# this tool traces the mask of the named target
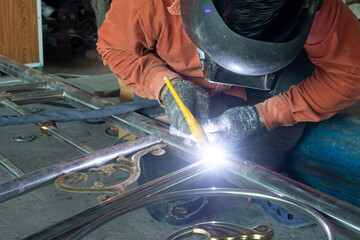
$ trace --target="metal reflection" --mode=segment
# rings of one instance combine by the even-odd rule
[[[312,221],[322,227],[326,235],[328,240],[334,240],[335,238],[332,226],[329,223],[322,215],[312,208],[294,199],[281,195],[269,192],[263,192],[252,190],[229,188],[219,188],[197,189],[184,190],[156,195],[145,195],[152,190],[145,189],[143,185],[125,195],[123,194],[96,206],[39,232],[23,239],[53,239],[54,236],[65,236],[69,233],[73,234],[68,239],[75,240],[82,239],[91,232],[115,218],[134,210],[154,204],[163,203],[183,199],[197,197],[237,197],[252,198],[268,200],[285,207],[293,207],[296,211],[301,211],[301,215]],[[146,184],[149,188],[156,186],[157,189],[173,185],[179,173],[183,176],[190,174],[194,175],[203,165],[201,164],[197,166],[193,165],[186,169],[179,170],[177,174],[170,174],[173,181],[169,182],[160,180],[155,180]],[[186,182],[181,182],[178,184],[183,184]],[[139,190],[144,192],[140,194]],[[350,238],[354,240],[359,238]],[[165,178],[168,179],[168,174]]]
[[[179,230],[170,235],[166,240],[175,240],[182,239],[196,235],[206,236],[209,240],[270,240],[274,237],[274,232],[272,228],[268,226],[262,225],[251,228],[247,228],[239,225],[229,223],[219,222],[208,222],[206,223],[202,223],[187,227]]]
[[[360,232],[360,220],[359,208],[352,206],[313,189],[272,172],[266,170],[260,166],[238,158],[237,161],[227,166],[224,170],[224,178],[235,184],[240,184],[245,179],[255,184],[256,187],[262,187],[270,191],[277,192],[283,195],[292,197],[312,207],[321,212],[339,228],[338,232],[342,235],[349,235],[354,236],[350,239],[358,239]],[[13,94],[9,96],[0,96],[0,103],[9,108],[19,112],[24,115],[14,102],[19,103],[51,101],[63,99],[68,103],[81,109],[100,109],[111,104],[106,101],[93,96],[62,82],[55,78],[44,74],[8,58],[4,56],[0,55],[0,71],[33,84],[40,82],[46,84],[48,90],[46,92],[38,91],[33,91],[30,95],[26,93]],[[114,158],[110,152],[102,152],[102,157],[100,158],[90,150],[89,152],[83,147],[79,148],[77,144],[71,144],[84,152],[90,154],[85,157],[81,157],[79,162],[71,161],[67,161],[68,164],[57,164],[34,172],[8,182],[0,184],[0,202],[8,200],[12,197],[17,196],[25,191],[28,191],[62,173],[69,173],[70,171],[88,168],[90,164],[95,165],[100,160],[104,162]],[[113,126],[118,127],[139,137],[143,137],[155,133],[159,135],[163,141],[168,143],[170,151],[186,161],[193,162],[192,149],[180,138],[170,135],[167,128],[155,121],[134,112],[126,114],[113,116],[103,119]],[[136,144],[131,144],[125,148],[122,152],[132,152],[133,148],[140,149],[137,141]],[[63,141],[63,136],[59,134],[51,134],[54,136],[60,135]],[[0,94],[5,90],[0,89]],[[146,140],[147,146],[150,142]],[[51,125],[52,131],[55,131]]]
[[[97,168],[91,168],[88,172],[99,174],[103,176],[103,177],[107,177],[118,170],[126,171],[130,173],[130,176],[124,181],[118,184],[113,185],[104,187],[104,184],[101,182],[94,182],[92,187],[75,187],[70,185],[77,185],[85,182],[88,180],[88,176],[86,173],[80,172],[71,173],[60,176],[55,180],[55,186],[59,189],[63,191],[82,193],[109,193],[118,195],[126,191],[126,187],[136,181],[140,175],[141,171],[140,164],[140,158],[146,154],[151,153],[154,155],[162,155],[166,152],[163,148],[167,145],[165,144],[160,144],[141,150],[133,155],[130,160],[124,157],[117,158],[117,163],[104,165]],[[105,195],[101,195],[97,198],[99,202],[103,202],[111,197],[111,196],[107,194]]]
[[[49,126],[50,128],[52,126],[56,128],[57,127],[55,122],[53,121],[46,121],[42,123],[40,127],[41,132],[45,135],[47,136],[51,136],[51,133],[49,133]]]

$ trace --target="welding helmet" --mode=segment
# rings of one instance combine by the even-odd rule
[[[229,28],[220,15],[215,6],[212,0],[181,0],[181,14],[184,29],[190,39],[198,48],[201,66],[204,76],[209,82],[233,85],[264,90],[271,90],[282,70],[285,67],[296,58],[303,48],[314,20],[316,12],[320,7],[322,0],[297,0],[302,1],[296,21],[296,25],[291,32],[292,38],[279,42],[254,40],[240,35]]]

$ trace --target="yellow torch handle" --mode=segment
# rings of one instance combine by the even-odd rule
[[[196,140],[200,143],[207,141],[207,137],[201,126],[196,120],[189,110],[183,102],[173,86],[169,79],[165,75],[164,79],[169,89],[180,108],[181,109],[184,116],[190,129]]]

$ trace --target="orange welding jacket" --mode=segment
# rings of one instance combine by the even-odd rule
[[[220,91],[246,99],[246,94],[243,88],[237,87],[225,88],[221,85],[209,83],[203,78],[196,46],[188,38],[183,28],[180,13],[180,0],[113,0],[110,9],[102,26],[99,30],[97,48],[103,59],[104,64],[109,66],[112,71],[139,96],[153,99],[157,99],[164,82],[163,78],[166,74],[169,78],[181,77],[199,85],[212,94]],[[358,20],[348,7],[340,0],[323,0],[323,4],[316,16],[310,33],[304,47],[309,58],[316,67],[314,73],[299,84],[290,88],[287,92],[273,97],[255,106],[264,120],[266,127],[270,130],[280,126],[291,126],[299,122],[314,122],[328,119],[342,109],[356,103],[360,96],[360,25]]]

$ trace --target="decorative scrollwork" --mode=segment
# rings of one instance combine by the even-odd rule
[[[79,187],[70,186],[69,184],[74,185],[86,182],[88,178],[87,174],[82,172],[78,172],[66,174],[58,177],[55,181],[55,186],[61,190],[70,192],[85,193],[109,193],[118,195],[126,191],[126,187],[131,184],[135,182],[139,177],[141,172],[140,163],[140,158],[146,154],[151,153],[154,155],[163,155],[166,151],[162,148],[166,146],[165,144],[158,144],[146,149],[141,150],[133,155],[130,160],[124,157],[117,157],[117,163],[104,165],[97,168],[91,168],[88,172],[99,174],[103,176],[103,177],[107,177],[118,170],[126,171],[130,173],[129,178],[122,182],[118,184],[110,186],[104,187],[104,184],[101,182],[94,182],[92,187],[83,188]],[[110,195],[102,195],[98,197],[98,201],[102,202],[110,198]],[[66,185],[66,180],[68,183]]]
[[[205,223],[202,223],[187,227],[179,230],[169,236],[166,240],[175,240],[182,239],[196,235],[201,235],[206,237],[212,240],[225,240],[229,239],[236,240],[270,240],[274,237],[274,232],[272,228],[264,225],[258,226],[252,228],[248,228],[238,225],[229,223],[221,222],[209,222]]]

